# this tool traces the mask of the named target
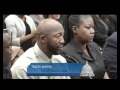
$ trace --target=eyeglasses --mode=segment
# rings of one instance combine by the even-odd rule
[[[12,46],[12,30],[10,29],[3,29],[3,33],[7,33],[8,34],[10,38],[11,44]]]

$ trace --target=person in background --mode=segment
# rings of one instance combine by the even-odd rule
[[[109,28],[105,22],[101,19],[100,15],[92,15],[92,17],[94,21],[94,25],[95,35],[93,41],[98,44],[102,51],[103,46],[104,48],[105,42],[108,37]]]
[[[3,79],[12,79],[12,76],[9,65],[11,61],[11,56],[12,52],[11,48],[10,44],[11,45],[10,37],[7,32],[8,31],[3,30]]]
[[[100,15],[100,18],[105,22],[109,29],[108,34],[106,35],[111,36],[116,30],[116,26],[114,22],[110,20],[109,15]]]
[[[30,16],[33,20],[36,26],[36,27],[40,24],[38,23],[44,19],[44,18],[42,14],[31,14]]]
[[[102,55],[104,59],[105,67],[106,70],[110,79],[117,79],[117,32],[114,32],[106,41],[105,45],[103,49]]]
[[[50,14],[48,15],[44,15],[42,16],[46,19],[47,18],[51,18],[59,21],[60,17],[60,14]]]
[[[117,15],[113,14],[115,15],[108,15],[109,20],[114,23],[115,29],[116,32],[117,30]]]
[[[12,45],[14,46],[18,46],[22,47],[24,51],[25,51],[32,46],[32,40],[35,36],[36,28],[35,24],[31,17],[27,15],[13,14],[14,15],[10,15],[5,18],[5,20],[6,28],[10,28],[8,29],[12,30]]]
[[[67,43],[70,42],[72,34],[69,30],[68,27],[67,23],[68,25],[68,21],[67,21],[70,15],[65,15],[63,16],[62,17],[63,21],[62,24],[64,28],[65,32],[64,39],[65,41],[64,45],[65,45],[69,44]]]
[[[9,65],[10,68],[15,62],[18,58],[19,57],[24,53],[23,49],[21,47],[17,46],[11,46],[12,54],[11,53],[12,56],[11,61]],[[4,33],[5,31],[4,30],[6,30],[10,32],[12,30],[6,29],[6,25],[3,19],[3,31]],[[11,43],[12,41],[12,37],[9,33],[9,36],[11,36]],[[12,35],[12,32],[11,33]]]

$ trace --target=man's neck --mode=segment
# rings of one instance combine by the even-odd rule
[[[49,58],[51,59],[52,55],[53,54],[49,53],[47,49],[43,47],[39,46],[39,47],[44,54]]]

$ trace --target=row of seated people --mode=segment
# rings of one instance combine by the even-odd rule
[[[104,62],[103,62],[101,53],[99,53],[99,48],[97,44],[93,43],[89,43],[91,44],[88,43],[93,41],[95,32],[94,27],[94,23],[93,18],[89,15],[70,15],[67,19],[66,17],[67,22],[66,20],[67,23],[65,23],[67,28],[66,30],[65,26],[63,30],[65,31],[65,37],[67,37],[66,33],[68,33],[69,31],[70,35],[69,33],[70,38],[69,42],[67,42],[66,46],[65,46],[60,54],[65,58],[66,58],[66,59],[68,63],[70,62],[74,62],[74,60],[68,57],[68,55],[72,56],[76,61],[81,63],[85,63],[86,59],[87,60],[89,65],[91,66],[93,70],[95,75],[97,75],[93,78],[97,79],[105,77],[104,76],[104,71],[105,73],[104,66]],[[74,49],[76,49],[74,48],[77,47],[77,50],[82,53],[82,56],[79,56],[80,55],[78,53],[75,54],[71,53],[67,53],[70,52],[69,50],[75,51],[76,52]],[[46,23],[42,23],[46,21],[44,20],[40,23],[41,25],[37,28],[38,32],[40,28],[41,31],[41,28],[40,27],[44,27]],[[50,51],[51,51],[53,55],[54,53],[53,51],[54,49],[53,47],[50,48],[51,45],[48,44],[49,47],[47,47],[49,52]],[[62,36],[59,34],[57,36],[56,34],[56,39],[57,39]],[[98,63],[101,69],[102,67],[102,72],[98,67],[97,69],[97,65]],[[94,56],[95,56],[97,55],[97,61],[95,61],[96,59]],[[73,78],[81,78],[79,77],[70,77]],[[94,67],[93,63],[97,63]],[[76,46],[71,48],[71,45],[74,46]],[[78,23],[82,21],[84,23]],[[91,53],[91,49],[93,49],[93,50]],[[60,42],[63,44],[63,41]],[[99,76],[98,73],[101,73]],[[50,27],[49,23],[48,26]],[[40,31],[38,34],[41,33]],[[67,29],[68,31],[68,32],[66,31]],[[87,29],[88,31],[88,32],[86,31]],[[78,54],[78,56],[76,56],[77,54]],[[66,38],[65,41],[66,43]],[[53,49],[52,51],[51,48]],[[62,39],[60,38],[60,40]],[[71,49],[73,48],[73,49],[73,50]],[[78,58],[80,59],[77,59]]]

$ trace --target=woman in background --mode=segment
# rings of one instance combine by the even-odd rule
[[[30,16],[26,15],[19,15],[13,14],[15,15],[11,15],[7,16],[5,20],[6,28],[10,28],[8,29],[12,30],[12,45],[17,46],[21,46],[23,49],[25,51],[32,46],[32,40],[35,36],[36,27],[34,22]]]

